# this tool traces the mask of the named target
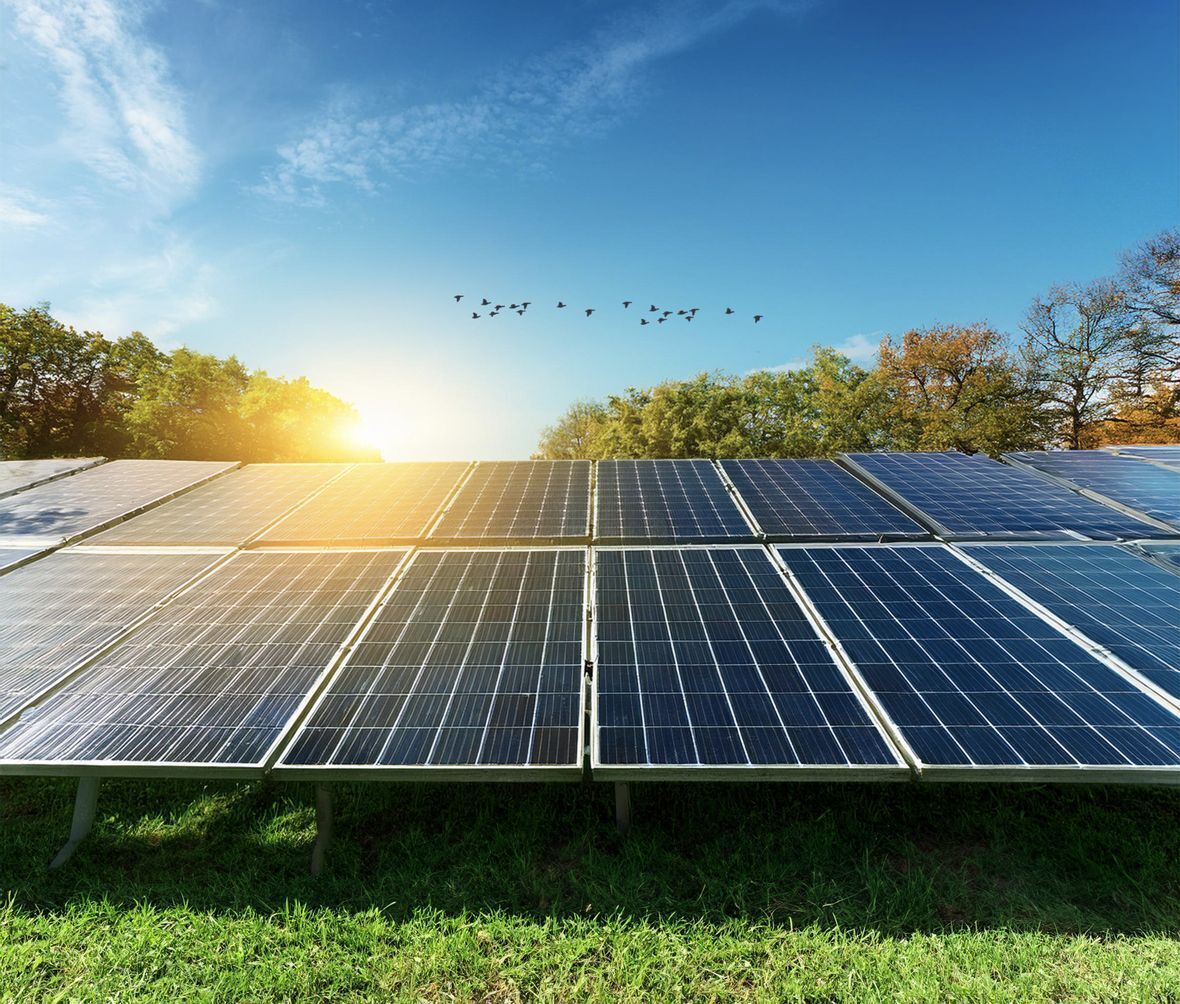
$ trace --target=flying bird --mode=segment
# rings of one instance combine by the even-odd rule
[[[694,318],[693,314],[690,313],[685,316],[685,320],[690,322]]]
[[[648,319],[644,318],[641,318],[640,324],[643,325],[647,325],[650,323]]]
[[[682,316],[689,312],[685,311],[687,310],[681,309],[676,311],[677,316]]]
[[[689,313],[695,316],[695,314],[699,311],[700,307],[694,307],[689,310]]]
[[[472,315],[472,319],[479,319],[481,315],[479,313],[473,312]]]
[[[487,306],[491,305],[491,301],[484,297],[481,301],[481,306]]]
[[[493,317],[498,316],[499,312],[497,311],[493,311],[489,313],[488,317]]]
[[[728,307],[724,310],[726,315],[731,315],[735,313],[735,312],[732,307]]]
[[[630,300],[622,301],[622,304],[626,310],[628,308],[632,305],[633,301]]]
[[[657,323],[661,324],[665,322],[667,318],[663,316],[662,316],[658,318],[657,319]]]
[[[754,323],[758,323],[764,316],[760,314],[754,314],[753,317]]]
[[[499,311],[504,309],[504,305],[500,304],[497,305],[496,304],[494,310]]]
[[[463,294],[457,294],[453,296],[456,303],[460,302],[463,298]]]
[[[585,308],[585,316],[590,317],[596,308]]]
[[[556,305],[558,309],[565,308],[567,305],[563,302],[559,301]]]
[[[649,312],[654,312],[659,310],[660,308],[653,304],[649,307]]]
[[[663,312],[663,317],[666,318],[670,316],[673,312],[670,310],[666,310],[664,311]]]
[[[519,305],[515,303],[511,304],[510,305],[510,309],[514,310],[518,310]]]
[[[525,314],[525,309],[521,308],[516,311],[519,315],[523,316],[524,312]]]
[[[531,302],[532,301],[525,301],[521,303],[521,307],[525,309],[526,309],[530,306]]]

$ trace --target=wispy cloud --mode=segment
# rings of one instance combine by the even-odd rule
[[[85,164],[120,187],[167,202],[190,192],[199,177],[199,157],[188,134],[182,99],[171,82],[169,65],[162,52],[145,40],[143,29],[144,6],[131,0],[0,0],[13,11],[12,29],[38,51],[53,70],[67,125],[58,142],[62,152]]]
[[[719,4],[701,0],[684,0],[614,22],[581,44],[565,46],[489,79],[463,100],[413,105],[391,113],[371,113],[358,97],[333,98],[297,138],[277,148],[278,162],[265,171],[255,190],[279,201],[315,205],[324,203],[331,185],[350,185],[362,191],[374,191],[387,180],[419,171],[474,164],[506,166],[524,170],[542,169],[549,150],[577,139],[598,134],[617,122],[635,104],[647,68],[654,62],[683,51],[759,11],[796,12],[810,5],[809,0],[731,0]]]
[[[875,360],[884,332],[877,331],[866,333],[857,333],[832,346],[835,351],[845,356],[852,362],[861,366],[872,364]],[[781,364],[759,368],[776,372],[784,372],[806,368],[810,363],[810,359],[805,357],[796,357]]]
[[[0,224],[10,228],[27,230],[45,228],[53,223],[51,205],[31,191],[0,183]]]

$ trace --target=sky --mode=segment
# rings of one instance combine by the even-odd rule
[[[19,307],[46,301],[61,320],[114,337],[139,329],[163,346],[237,355],[250,367],[309,379],[357,405],[365,431],[388,459],[524,458],[569,403],[712,369],[734,373],[800,364],[813,344],[832,345],[865,362],[882,336],[932,324],[983,321],[1016,333],[1031,299],[1056,282],[1092,280],[1115,270],[1120,251],[1180,220],[1180,4],[1173,0],[956,3],[934,0],[681,0],[671,3],[553,0],[392,2],[0,0],[0,301]],[[701,308],[696,321],[640,326],[637,311],[652,305]],[[480,298],[532,304],[526,314],[488,317]]]

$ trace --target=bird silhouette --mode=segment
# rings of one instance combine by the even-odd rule
[[[640,324],[643,325],[647,325],[650,323],[648,319],[644,318],[641,318]]]
[[[519,315],[523,316],[524,312],[525,314],[525,309],[521,308],[516,311]]]
[[[567,305],[563,302],[559,301],[556,305],[558,309],[565,308]]]
[[[694,316],[698,313],[700,308],[696,307],[689,309],[689,313]]]
[[[760,314],[754,314],[753,317],[754,323],[758,323],[764,316]]]
[[[529,301],[524,301],[520,304],[522,308],[526,309],[530,306],[531,302]]]
[[[481,306],[487,306],[491,305],[491,301],[484,297],[481,301]]]
[[[518,310],[519,305],[515,303],[511,304],[510,305],[510,309],[514,310]]]
[[[649,307],[649,312],[655,312],[659,310],[660,308],[653,304]]]
[[[500,311],[504,309],[504,305],[500,304],[496,304],[494,309],[497,311]]]
[[[481,315],[479,313],[473,312],[472,315],[472,319],[479,319]]]
[[[456,303],[460,302],[463,298],[463,294],[457,294],[453,296]]]
[[[728,307],[724,310],[726,315],[731,315],[735,313],[735,312],[732,307]]]
[[[634,301],[628,300],[624,300],[626,301],[622,301],[622,305],[623,305],[625,309],[629,308]]]
[[[596,308],[585,308],[585,314],[588,318],[594,313]]]
[[[694,319],[694,315],[690,314],[685,315],[685,320],[690,322]]]
[[[666,318],[670,316],[673,312],[670,310],[666,310],[664,311],[663,312],[663,317]]]
[[[682,316],[688,313],[686,310],[682,309],[676,311],[677,316]]]
[[[661,317],[657,318],[657,323],[663,324],[667,319],[667,318],[663,316],[662,315]]]
[[[489,313],[488,317],[493,317],[498,316],[499,312],[500,311],[493,311]]]

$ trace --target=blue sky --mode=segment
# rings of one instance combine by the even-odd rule
[[[527,456],[541,427],[573,400],[713,368],[735,372],[794,363],[820,342],[864,358],[882,334],[938,322],[986,320],[1014,332],[1031,298],[1054,282],[1091,279],[1114,270],[1120,250],[1180,219],[1180,17],[1176,1],[1001,3],[685,0],[676,3],[564,2],[183,2],[0,0],[0,300],[19,306],[46,300],[63,320],[115,336],[139,328],[162,344],[240,356],[250,366],[308,377],[357,404],[388,459]],[[621,299],[703,308],[696,322],[641,327]],[[471,321],[467,305],[484,294],[500,302],[531,299],[529,314]]]

